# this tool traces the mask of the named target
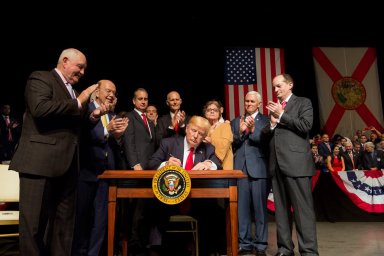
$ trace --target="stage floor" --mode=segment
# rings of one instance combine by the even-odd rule
[[[338,222],[334,223],[326,222],[317,222],[317,230],[319,250],[319,254],[322,256],[359,256],[380,255],[384,255],[384,245],[383,241],[384,231],[384,222]],[[269,236],[267,254],[269,256],[273,256],[277,253],[276,234],[276,227],[274,222],[269,222]],[[296,233],[294,233],[295,253],[296,256],[300,255],[298,251],[297,244]]]
[[[384,222],[338,222],[334,223],[326,222],[317,222],[317,229],[319,249],[319,254],[322,256],[359,256],[384,255],[384,245],[383,241],[384,231]],[[16,239],[8,239],[8,241],[3,241],[6,239],[0,239],[0,255],[17,255],[17,243]],[[276,236],[276,227],[274,222],[269,222],[269,243],[267,251],[267,256],[273,256],[277,253]],[[296,235],[294,232],[295,254],[296,256],[300,255],[298,252]]]

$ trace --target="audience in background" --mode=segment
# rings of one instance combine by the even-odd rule
[[[356,170],[360,168],[360,152],[357,151],[357,153],[353,148],[353,146],[351,141],[347,141],[345,144],[345,152],[342,152],[341,154],[344,160],[345,170],[347,171],[352,170]]]
[[[363,152],[361,158],[361,166],[363,170],[379,170],[384,168],[384,151],[376,150],[375,149],[375,145],[371,142],[370,141],[365,143],[364,151]]]
[[[318,152],[318,145],[316,143],[312,143],[311,146],[311,148],[313,160],[315,164],[315,168],[324,172],[325,171],[327,171],[326,164],[325,165],[325,160]]]
[[[318,145],[318,151],[321,156],[325,159],[327,158],[327,156],[331,155],[333,146],[333,142],[332,144],[329,140],[329,135],[326,133],[324,133],[321,137],[321,141]]]
[[[333,172],[341,171],[345,171],[345,168],[344,159],[340,152],[340,147],[335,146],[333,149],[332,154],[328,156],[327,157],[326,162],[328,170],[328,171]]]
[[[0,119],[0,163],[9,163],[13,156],[15,148],[18,142],[21,132],[21,126],[19,122],[15,117],[11,115],[11,107],[8,103],[1,106],[1,113],[2,115]]]

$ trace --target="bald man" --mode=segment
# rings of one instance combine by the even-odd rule
[[[185,134],[185,128],[190,118],[181,108],[182,100],[179,93],[176,91],[172,91],[167,94],[167,98],[166,103],[169,108],[169,113],[162,116],[158,119],[157,124],[157,141],[159,146],[160,140],[164,138],[170,137],[175,135],[179,135],[184,136]]]

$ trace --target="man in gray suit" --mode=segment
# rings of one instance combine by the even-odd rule
[[[245,112],[245,116],[238,117],[231,121],[232,130],[234,137],[233,146],[235,155],[234,160],[234,169],[240,169],[249,177],[238,180],[238,199],[239,245],[238,255],[251,254],[253,249],[256,250],[256,255],[260,256],[265,254],[268,238],[268,226],[267,199],[270,188],[270,182],[267,167],[266,143],[263,143],[261,132],[264,127],[269,123],[268,118],[259,112],[259,108],[262,102],[261,95],[255,91],[251,91],[246,94],[244,102]],[[255,236],[252,235],[252,221],[255,221]],[[252,217],[251,213],[255,214]]]
[[[38,256],[43,255],[71,255],[71,245],[73,236],[75,209],[75,198],[78,172],[79,136],[82,123],[99,120],[100,116],[108,111],[108,106],[103,105],[93,111],[90,115],[86,115],[87,111],[86,104],[91,94],[96,89],[97,84],[90,86],[78,95],[72,88],[84,74],[87,64],[85,55],[76,49],[71,48],[63,51],[60,56],[56,68],[50,71],[35,71],[29,76],[25,90],[26,109],[24,116],[21,138],[9,168],[18,171],[20,176],[20,223],[19,227],[20,235],[20,255]]]
[[[270,147],[269,167],[272,178],[272,183],[276,213],[275,211],[275,215],[277,230],[278,253],[274,256],[294,255],[294,244],[292,240],[292,223],[294,218],[297,232],[299,249],[300,255],[318,255],[316,228],[316,218],[313,207],[312,188],[312,177],[315,173],[315,170],[309,143],[309,132],[312,127],[313,121],[313,109],[310,99],[295,96],[292,92],[294,83],[292,77],[287,74],[281,74],[274,77],[272,83],[278,102],[269,101],[267,106],[270,116],[270,123],[262,130],[270,136],[269,149]]]

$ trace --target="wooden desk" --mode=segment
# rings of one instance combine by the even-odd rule
[[[238,244],[238,204],[237,179],[247,177],[239,170],[222,170],[218,171],[193,171],[189,172],[191,180],[191,191],[188,197],[195,198],[227,198],[226,205],[226,229],[227,251],[227,255],[237,256]],[[137,171],[127,170],[107,170],[102,174],[97,177],[104,179],[109,179],[108,214],[108,255],[113,256],[115,228],[116,202],[118,198],[155,198],[150,181],[147,186],[123,186],[118,183],[119,180],[144,180],[151,181],[156,171],[154,170]],[[214,186],[209,186],[211,184]]]

